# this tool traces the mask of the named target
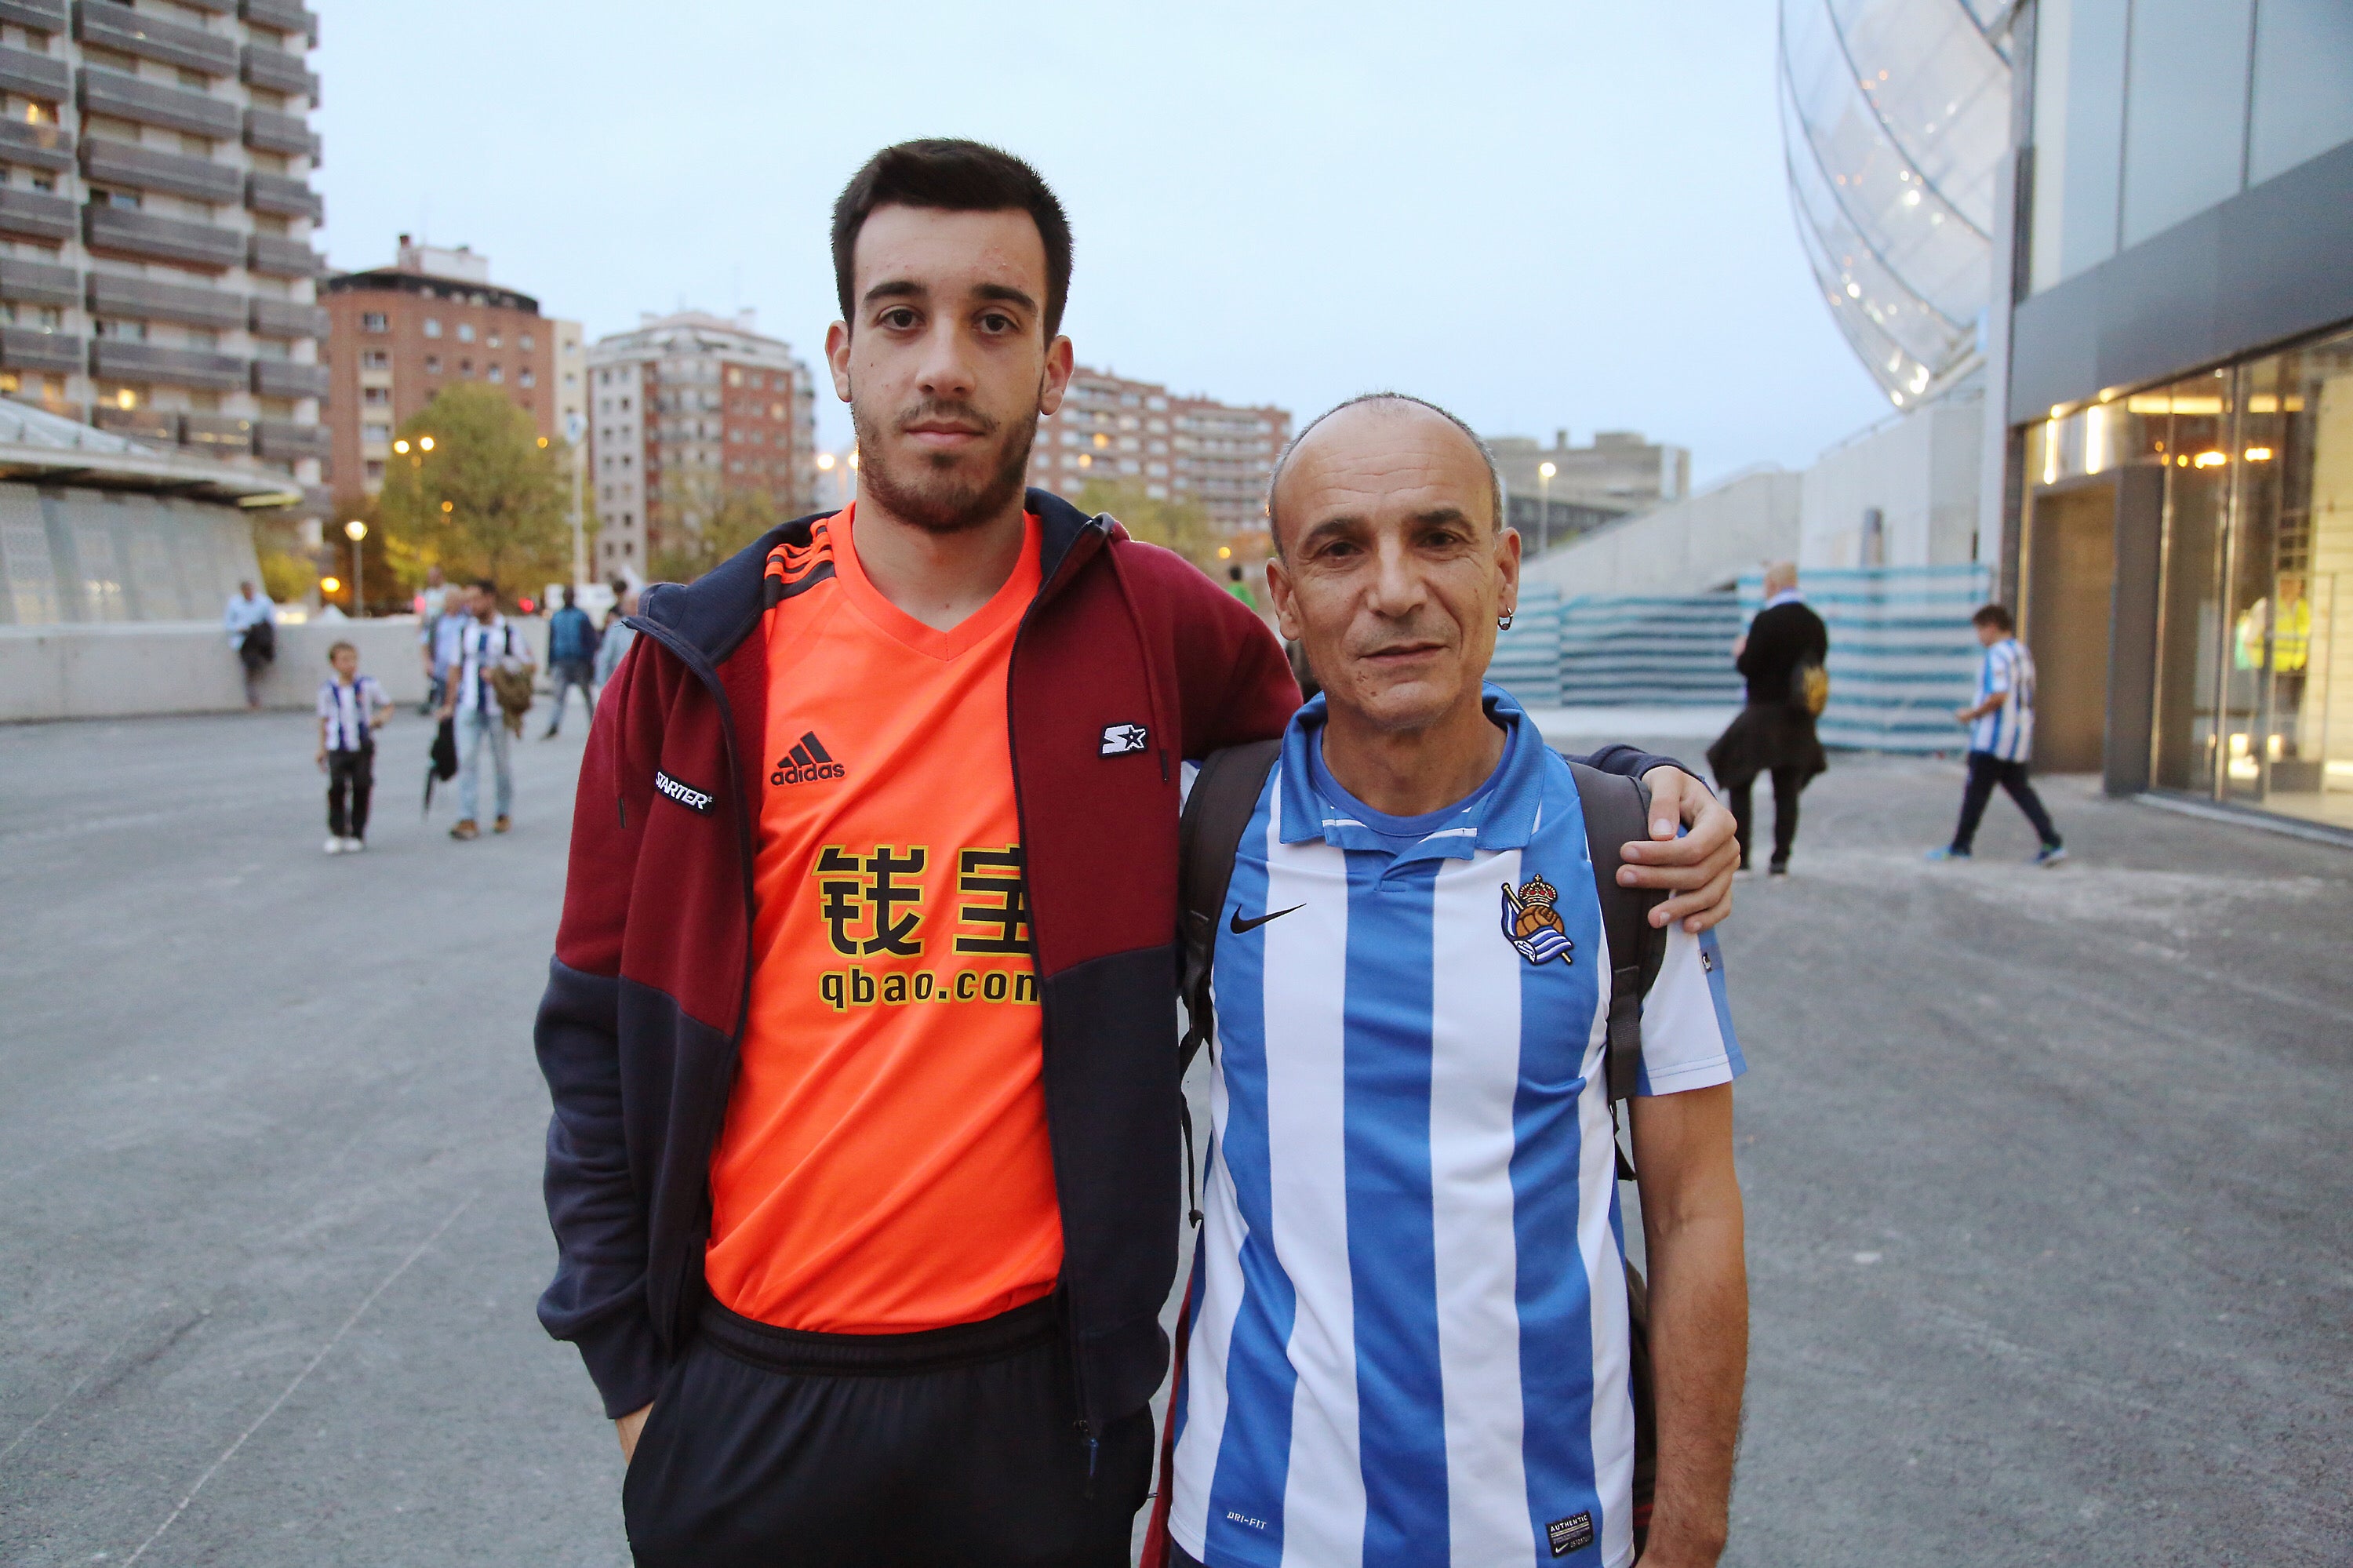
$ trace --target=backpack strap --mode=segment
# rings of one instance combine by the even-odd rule
[[[1604,772],[1572,760],[1569,764],[1578,794],[1611,969],[1605,1048],[1605,1072],[1614,1124],[1617,1102],[1632,1097],[1640,1083],[1642,1004],[1663,963],[1667,933],[1650,925],[1649,914],[1664,897],[1660,891],[1621,886],[1617,880],[1623,842],[1648,841],[1649,792],[1637,779]],[[1633,1180],[1634,1170],[1621,1149],[1618,1156],[1620,1180]]]
[[[1179,820],[1181,995],[1188,1019],[1178,1050],[1178,1082],[1213,1033],[1212,971],[1219,917],[1225,903],[1235,856],[1261,791],[1282,746],[1280,736],[1215,751],[1201,764]],[[1188,1213],[1196,1225],[1202,1216],[1194,1200],[1194,1138],[1188,1105],[1183,1103],[1180,1087],[1180,1106],[1187,1151]]]

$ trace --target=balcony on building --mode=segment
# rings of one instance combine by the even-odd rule
[[[323,197],[303,179],[257,171],[247,177],[244,200],[249,210],[274,215],[306,217],[315,223],[323,221]]]
[[[318,40],[318,18],[298,0],[240,0],[237,12],[246,21],[286,32],[303,35],[314,47]]]
[[[249,360],[202,350],[165,347],[142,342],[101,338],[91,344],[91,374],[103,379],[138,383],[157,383],[197,389],[228,391],[243,390],[248,383]]]
[[[156,216],[136,208],[91,205],[83,208],[84,241],[92,251],[145,260],[159,260],[217,272],[237,265],[246,259],[246,234],[206,224]]]
[[[0,257],[0,301],[20,303],[48,304],[70,307],[81,303],[82,287],[79,273],[72,267]]]
[[[253,454],[256,420],[241,416],[213,413],[188,412],[180,417],[180,440],[189,448],[222,458],[245,458]]]
[[[0,366],[17,370],[72,373],[81,369],[85,359],[84,340],[79,336],[14,326],[0,328]]]
[[[319,139],[301,116],[254,107],[244,111],[243,137],[246,147],[285,154],[305,156],[316,161],[320,149]]]
[[[176,323],[234,331],[246,325],[248,307],[244,295],[212,289],[95,271],[88,278],[88,303],[92,315]]]
[[[247,85],[308,98],[315,104],[319,98],[319,77],[306,69],[301,56],[267,45],[247,45],[242,52],[240,78]]]
[[[68,18],[67,0],[0,0],[0,22],[9,23],[44,33],[59,33],[65,30]]]
[[[238,132],[241,114],[235,104],[198,92],[133,77],[108,69],[85,67],[79,72],[79,104],[84,114],[100,114],[216,139],[234,138]]]
[[[275,339],[327,338],[330,331],[329,312],[322,306],[258,296],[250,301],[250,330],[258,336]]]
[[[60,60],[15,47],[0,48],[0,89],[43,101],[59,102],[69,95],[71,77],[69,68]]]
[[[180,439],[180,415],[174,411],[146,407],[123,408],[113,404],[100,403],[91,410],[91,423],[100,429],[160,444],[177,444]]]
[[[165,20],[151,13],[102,0],[77,0],[73,7],[74,36],[82,42],[213,76],[229,76],[237,69],[237,47],[230,40],[187,25]]]
[[[56,124],[29,122],[14,119],[0,119],[0,162],[59,171],[71,169],[74,160],[75,138],[71,132]]]
[[[255,235],[251,238],[247,264],[250,270],[261,275],[290,279],[317,277],[325,271],[323,259],[311,249],[307,241],[280,236]]]
[[[263,358],[252,361],[251,375],[252,389],[259,397],[292,399],[328,396],[330,371],[326,365]]]
[[[262,419],[256,423],[255,452],[264,459],[278,461],[293,461],[307,458],[324,458],[330,455],[331,433],[325,426],[275,419]]]
[[[118,185],[191,197],[212,203],[237,203],[243,193],[243,178],[237,168],[204,159],[102,138],[85,138],[79,152],[85,177],[102,185]]]
[[[0,187],[0,235],[56,240],[70,239],[76,232],[76,205],[70,199],[42,192],[11,187]]]

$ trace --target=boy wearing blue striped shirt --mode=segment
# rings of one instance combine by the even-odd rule
[[[1974,839],[1996,785],[2010,794],[2038,834],[2040,846],[2033,863],[2046,867],[2059,865],[2067,856],[2059,834],[2027,775],[2034,728],[2035,671],[2031,656],[2015,635],[2014,618],[2004,606],[1989,603],[1974,612],[1972,625],[1984,650],[1975,704],[1955,711],[1956,720],[1971,730],[1964,798],[1955,835],[1950,844],[1929,853],[1931,861],[1968,860],[1973,856]]]
[[[1623,1568],[1635,1555],[1632,1354],[1606,1051],[1611,965],[1575,777],[1509,696],[1482,680],[1518,588],[1519,538],[1500,525],[1499,487],[1478,439],[1442,409],[1395,394],[1347,403],[1308,428],[1277,468],[1270,510],[1278,555],[1268,574],[1284,634],[1301,643],[1324,688],[1293,720],[1235,858],[1216,947],[1211,1137],[1162,1520],[1147,1560],[1242,1568],[1527,1563]],[[1732,1153],[1731,1080],[1742,1072],[1714,939],[1672,927],[1642,1014],[1642,1075],[1631,1118],[1649,1248],[1658,1476],[1642,1561],[1655,1568],[1708,1568],[1722,1552],[1745,1370],[1746,1308],[1741,1204]]]
[[[317,766],[329,778],[327,854],[364,852],[372,790],[375,732],[389,715],[392,704],[375,677],[358,673],[359,652],[351,641],[336,641],[327,653],[333,675],[322,683],[316,701],[320,729]]]

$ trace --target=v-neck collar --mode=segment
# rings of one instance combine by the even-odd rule
[[[988,601],[951,629],[933,628],[892,604],[872,583],[858,556],[854,541],[855,503],[832,523],[834,568],[839,584],[851,608],[878,630],[913,652],[944,662],[963,656],[1016,621],[1036,596],[1040,579],[1041,521],[1036,514],[1025,512],[1023,547],[1011,573]]]

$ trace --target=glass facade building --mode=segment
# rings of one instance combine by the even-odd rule
[[[2038,760],[2047,767],[2101,769],[2110,789],[2261,811],[2353,837],[2353,6],[2343,0],[2027,0],[2010,19],[2016,135],[2002,181],[2013,196],[2010,265],[1997,281],[2008,333],[1996,355],[2006,383],[2004,595],[2018,606],[2042,675]]]

